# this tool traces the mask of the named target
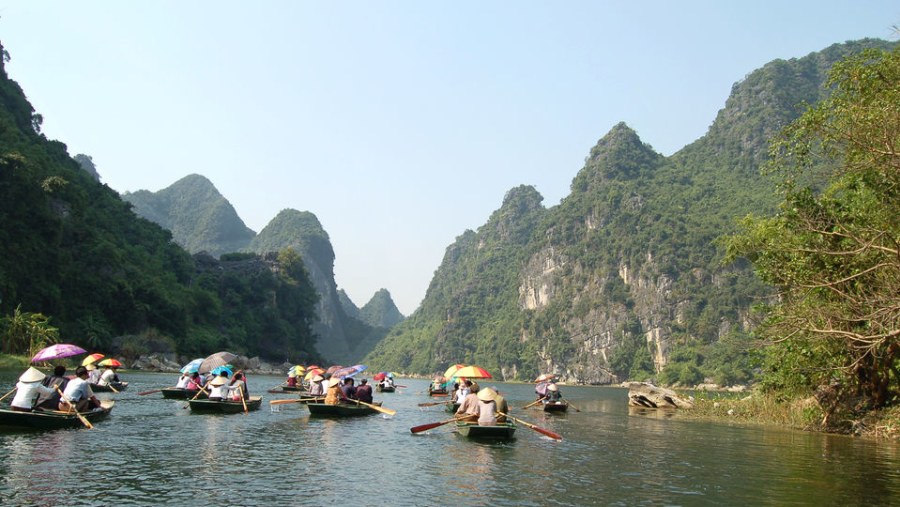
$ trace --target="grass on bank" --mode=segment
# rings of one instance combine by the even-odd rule
[[[741,398],[701,392],[696,398],[694,408],[680,412],[683,416],[691,418],[721,420],[725,419],[758,424],[769,424],[810,431],[845,434],[877,438],[900,439],[900,405],[878,410],[859,411],[848,408],[833,410],[827,418],[826,412],[814,396],[801,399],[785,399],[777,395],[754,392]]]

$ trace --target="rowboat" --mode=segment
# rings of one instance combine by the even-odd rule
[[[566,401],[561,400],[559,401],[549,401],[543,403],[543,412],[566,412],[569,405]]]
[[[447,403],[445,409],[447,412],[451,413],[455,413],[458,409],[460,405],[460,403]]]
[[[109,385],[91,384],[91,390],[96,393],[115,392],[120,392],[126,390],[128,386],[128,382],[111,382]]]
[[[21,412],[8,409],[0,409],[0,430],[47,430],[67,428],[77,428],[84,427],[84,424],[74,412],[56,411],[45,411]],[[102,400],[101,408],[79,413],[92,423],[107,418],[116,402],[111,400]]]
[[[198,390],[190,390],[182,388],[165,388],[160,390],[162,393],[164,398],[169,399],[193,399],[196,395],[198,399],[203,399],[207,398],[207,393],[200,391],[198,396]]]
[[[241,413],[245,411],[244,403],[242,401],[220,400],[198,399],[189,400],[190,408],[192,412],[205,413],[222,413],[226,414]],[[259,396],[250,396],[246,401],[246,411],[254,411],[260,409],[262,398]]]
[[[456,423],[458,433],[465,437],[475,439],[484,439],[507,440],[514,438],[516,427],[514,423],[509,422],[483,426],[477,423],[461,422]]]
[[[343,403],[334,405],[322,403],[306,403],[311,415],[325,417],[352,417],[369,415],[379,413],[376,410],[366,406],[357,404],[349,404]],[[382,402],[375,402],[374,405],[380,406]]]
[[[376,384],[376,390],[377,392],[381,392],[390,393],[395,392],[395,386],[383,386],[380,384]]]
[[[438,389],[433,389],[430,385],[428,389],[428,394],[431,396],[448,396],[449,394],[447,390],[442,388]]]
[[[311,396],[305,387],[297,386],[280,386],[269,390],[266,392],[273,394],[298,394],[301,396]]]

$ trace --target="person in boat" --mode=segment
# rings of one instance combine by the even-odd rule
[[[478,417],[477,421],[480,426],[491,426],[497,424],[497,406],[496,404],[497,392],[490,388],[479,389],[477,394],[478,402]]]
[[[549,382],[540,382],[535,386],[536,400],[544,400],[547,396],[547,391],[549,386]]]
[[[297,385],[297,378],[296,374],[292,371],[293,372],[289,373],[287,378],[286,385],[289,387],[296,387]]]
[[[209,394],[208,399],[211,401],[223,401],[227,399],[229,388],[228,390],[228,378],[220,375],[213,378],[208,384],[209,390],[208,389]]]
[[[191,378],[191,374],[187,373],[183,373],[176,384],[175,388],[180,389],[186,389],[189,382]]]
[[[465,397],[460,404],[455,414],[457,418],[472,419],[476,418],[479,414],[479,399],[477,395],[477,390],[471,390]]]
[[[463,403],[463,401],[469,393],[470,395],[472,383],[470,380],[465,380],[459,387],[456,398],[452,400],[456,403]]]
[[[429,387],[429,392],[446,392],[443,381],[442,377],[435,377]]]
[[[75,371],[75,378],[71,379],[68,383],[59,402],[58,410],[63,411],[68,411],[73,407],[79,412],[88,410],[89,409],[100,408],[101,404],[94,394],[88,381],[88,372],[85,366],[78,366]]]
[[[228,388],[229,390],[230,399],[237,401],[245,400],[249,399],[248,387],[244,373],[240,372],[234,374],[233,378]]]
[[[455,402],[456,401],[458,397],[457,395],[460,388],[459,383],[455,381],[452,385],[452,388],[449,394],[449,398],[451,402]]]
[[[198,372],[193,372],[190,376],[185,388],[186,389],[191,391],[195,391],[199,390],[203,387],[202,378]]]
[[[324,403],[331,405],[336,405],[341,402],[343,395],[340,385],[340,378],[334,377],[328,380],[328,385]]]
[[[107,366],[101,375],[99,381],[96,383],[101,386],[109,386],[114,383],[119,383],[119,378],[117,374],[117,366],[109,365],[111,366]]]
[[[545,403],[557,402],[561,400],[562,396],[557,385],[554,383],[550,383],[547,387],[547,394],[544,400],[544,404]]]
[[[16,394],[10,403],[12,411],[28,412],[32,412],[40,395],[48,396],[55,393],[55,389],[44,386],[41,382],[47,375],[30,366],[20,377],[16,385]]]
[[[496,406],[496,413],[497,411],[496,419],[497,423],[503,423],[507,422],[506,416],[501,414],[509,414],[509,407],[508,403],[502,395],[498,389],[494,388],[495,396],[494,402]]]
[[[385,378],[384,381],[383,387],[386,387],[390,389],[395,387],[395,381],[394,383],[393,373],[388,373]]]
[[[88,381],[92,384],[99,384],[100,382],[102,372],[92,363],[85,366],[88,371]]]
[[[309,395],[318,397],[319,396],[323,396],[325,393],[325,388],[322,382],[326,379],[322,375],[316,374],[311,380],[309,390]]]
[[[372,387],[368,384],[367,379],[362,379],[359,386],[356,387],[355,394],[355,399],[362,402],[371,404],[373,402]]]
[[[354,385],[354,381],[352,377],[347,377],[343,379],[343,385],[341,386],[342,396],[342,400],[348,401],[356,398],[356,388]]]
[[[36,408],[51,410],[58,410],[60,399],[60,393],[55,389],[58,387],[60,391],[64,391],[69,381],[68,377],[66,377],[66,367],[62,365],[57,365],[54,369],[53,374],[44,378],[41,382],[42,385],[49,387],[53,392],[49,395],[40,394]]]

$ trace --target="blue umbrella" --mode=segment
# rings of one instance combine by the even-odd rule
[[[193,360],[180,369],[181,373],[194,373],[199,371],[199,367],[202,362],[204,358],[199,358]]]
[[[340,378],[351,377],[365,370],[368,367],[364,365],[355,365],[353,366],[345,367],[337,370],[332,373],[332,378]]]
[[[228,377],[231,377],[233,374],[233,372],[229,366],[232,366],[230,365],[226,365],[224,366],[220,366],[213,369],[210,373],[213,375],[219,375],[223,372],[226,372]]]

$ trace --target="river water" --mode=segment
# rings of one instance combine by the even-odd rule
[[[485,443],[464,439],[448,425],[414,435],[409,428],[448,419],[440,407],[418,407],[433,400],[425,394],[426,380],[399,379],[408,388],[374,396],[398,414],[339,420],[312,418],[302,404],[270,406],[268,401],[287,397],[265,393],[284,379],[268,376],[249,376],[251,394],[264,396],[263,408],[250,414],[216,415],[192,414],[183,401],[164,400],[160,393],[140,396],[136,393],[175,384],[175,375],[123,371],[120,376],[131,383],[124,393],[99,395],[118,400],[111,416],[93,428],[44,432],[0,433],[0,506],[151,505],[219,506],[386,505],[410,506],[691,505],[900,505],[900,448],[898,444],[756,426],[690,421],[651,411],[628,409],[625,390],[617,388],[562,386],[563,395],[582,411],[558,416],[520,408],[533,400],[532,385],[480,382],[500,389],[509,400],[513,415],[565,437],[558,442],[520,424],[513,442]],[[0,372],[2,393],[11,389],[19,372]]]

